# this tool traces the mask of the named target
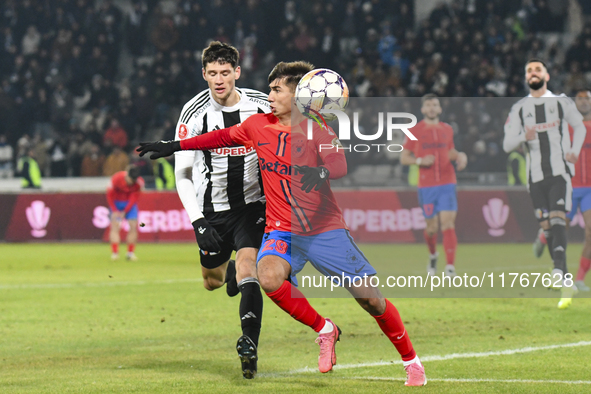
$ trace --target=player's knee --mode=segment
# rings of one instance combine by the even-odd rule
[[[209,277],[205,277],[203,282],[204,288],[209,291],[212,291],[216,289],[221,287],[225,283],[224,282],[218,279],[213,278]]]
[[[455,228],[455,223],[453,221],[449,221],[441,224],[441,230],[444,231]]]
[[[268,273],[259,273],[258,279],[261,287],[266,293],[270,293],[275,291],[280,288],[284,281],[277,277]]]
[[[257,272],[256,261],[249,258],[238,260],[236,262],[236,274],[237,278],[257,277]]]

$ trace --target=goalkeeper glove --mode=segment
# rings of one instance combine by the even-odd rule
[[[220,252],[223,241],[215,229],[209,224],[205,218],[200,218],[192,223],[196,237],[196,240],[201,250],[205,252]]]
[[[322,167],[295,166],[294,166],[297,171],[301,174],[304,174],[301,179],[302,185],[301,189],[307,193],[313,190],[318,191],[323,184],[328,180],[330,172],[326,168]]]
[[[140,157],[141,157],[150,152],[155,152],[149,158],[153,160],[163,157],[171,156],[174,152],[182,150],[181,148],[180,141],[158,141],[156,142],[143,142],[139,144],[140,146],[135,150],[138,152]]]

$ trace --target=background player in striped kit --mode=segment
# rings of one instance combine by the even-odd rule
[[[242,146],[230,149],[221,149],[199,152],[193,151],[177,152],[175,156],[175,174],[178,194],[192,222],[201,252],[200,256],[204,286],[208,290],[213,290],[227,284],[227,293],[231,296],[242,293],[239,310],[243,335],[239,338],[237,347],[242,361],[243,377],[253,379],[257,369],[257,348],[261,324],[263,301],[256,273],[256,259],[265,226],[265,208],[257,157],[254,149]],[[214,40],[202,54],[203,76],[210,88],[198,94],[183,107],[176,129],[175,140],[181,140],[238,124],[253,114],[271,112],[265,94],[254,90],[235,88],[235,81],[240,77],[239,54],[235,47]],[[237,251],[235,264],[230,259],[233,250]]]
[[[579,158],[575,165],[575,174],[572,178],[573,191],[572,210],[566,215],[569,225],[580,208],[585,225],[585,242],[580,260],[579,269],[576,276],[575,283],[579,291],[590,291],[589,287],[585,285],[584,281],[585,277],[591,266],[591,132],[591,90],[585,89],[577,92],[575,99],[575,103],[578,110],[583,116],[584,122],[587,132],[584,145],[580,153]],[[539,258],[543,253],[544,248],[547,242],[542,229],[538,234],[533,246],[535,256]],[[572,137],[573,129],[568,127]]]
[[[436,275],[436,267],[438,255],[436,251],[437,235],[440,226],[443,236],[443,244],[446,256],[445,274],[449,276],[455,276],[455,257],[457,246],[457,238],[455,230],[455,222],[457,211],[456,182],[455,170],[451,162],[455,160],[458,172],[462,170],[467,166],[467,155],[454,149],[453,130],[449,124],[438,121],[442,111],[438,97],[434,94],[427,94],[422,99],[421,111],[425,118],[412,129],[413,134],[417,137],[417,142],[406,137],[400,160],[403,165],[417,164],[419,167],[418,195],[421,208],[427,224],[424,235],[430,254],[430,259],[427,269],[429,275]]]
[[[577,160],[585,139],[586,131],[582,116],[578,111],[573,101],[565,96],[556,96],[546,88],[550,78],[544,62],[538,59],[530,59],[525,66],[525,78],[531,93],[512,107],[505,125],[504,150],[508,153],[524,143],[526,153],[528,176],[528,187],[536,215],[548,241],[550,253],[554,263],[553,278],[557,279],[567,274],[566,255],[566,212],[570,211],[572,203],[572,190],[571,177],[574,173],[574,164]],[[577,290],[573,284],[564,280],[561,288],[562,298],[557,305],[561,309],[569,307],[572,302],[572,297]],[[568,130],[569,124],[574,128],[572,143]]]

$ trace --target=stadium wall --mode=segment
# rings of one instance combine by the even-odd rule
[[[104,193],[28,193],[24,194],[0,194],[0,239],[7,242],[104,241],[108,240],[109,210]],[[415,190],[336,190],[335,194],[353,237],[360,243],[396,243],[423,242],[424,220]],[[525,190],[508,188],[504,190],[474,189],[459,189],[458,194],[459,209],[456,224],[458,240],[465,243],[532,242],[538,229],[532,210],[530,198]],[[139,202],[140,212],[138,222],[145,224],[138,229],[140,242],[194,242],[194,235],[190,221],[175,192],[145,192]],[[573,221],[568,238],[579,243],[584,237],[582,217],[578,214]]]

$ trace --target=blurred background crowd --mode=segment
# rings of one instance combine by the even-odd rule
[[[438,3],[421,18],[417,8],[433,0],[300,0],[2,0],[0,4],[0,176],[12,176],[21,156],[35,157],[43,176],[106,176],[123,169],[130,161],[139,164],[145,177],[154,174],[152,164],[138,158],[132,150],[141,139],[171,139],[181,106],[206,86],[201,75],[200,51],[212,39],[229,42],[240,50],[243,75],[237,85],[268,91],[266,77],[276,61],[305,59],[318,66],[336,70],[347,80],[353,97],[419,97],[430,92],[447,97],[518,97],[526,94],[522,69],[526,58],[539,57],[547,61],[551,78],[550,89],[568,94],[591,84],[591,0],[453,0]],[[442,119],[454,125],[456,147],[469,155],[468,173],[505,173],[507,157],[502,151],[504,114],[493,113],[477,103],[461,105],[462,112],[444,114]],[[357,155],[349,160],[351,171],[368,171],[367,166],[379,165],[375,155]],[[387,176],[403,178],[402,171],[393,171]],[[395,156],[387,164],[394,169],[398,167]]]

